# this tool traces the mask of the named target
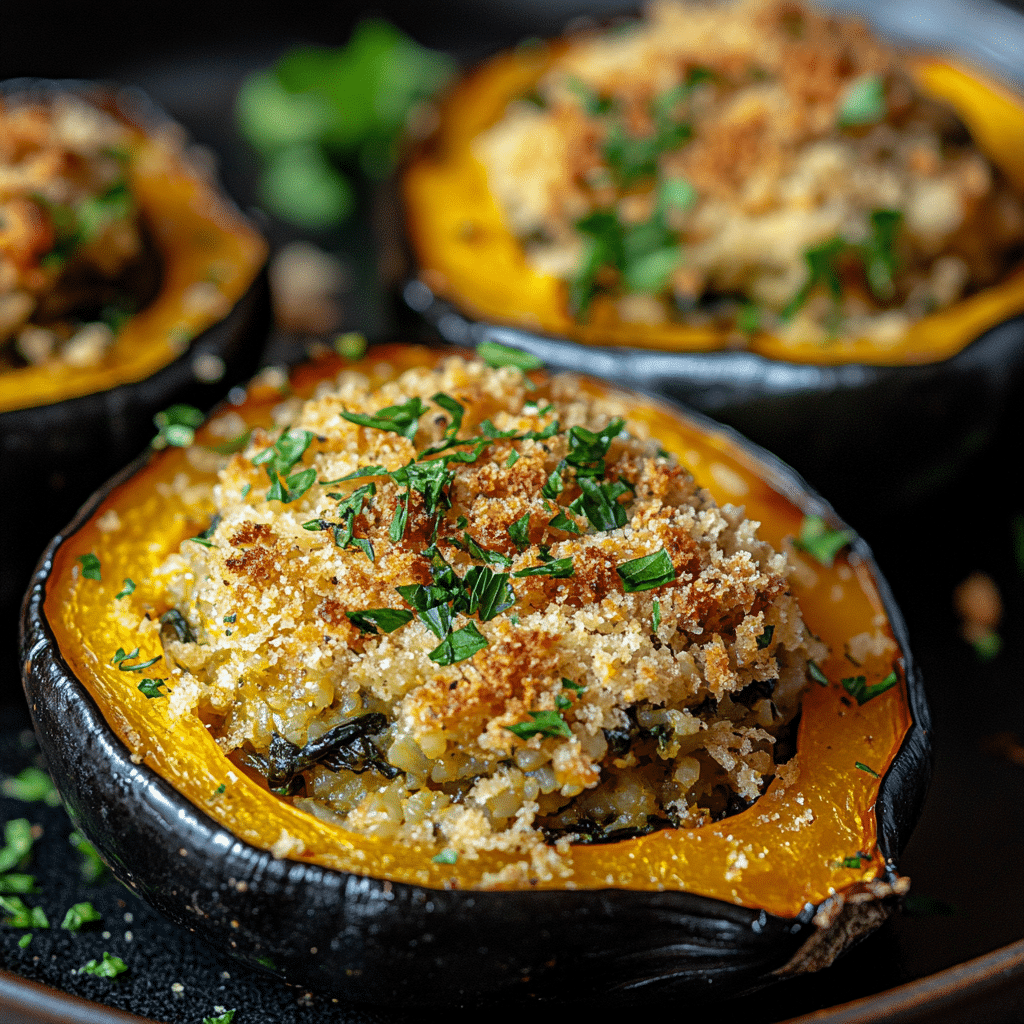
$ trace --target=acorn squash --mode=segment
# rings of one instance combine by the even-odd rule
[[[0,554],[6,568],[0,580],[0,610],[12,617],[39,551],[96,486],[140,452],[154,435],[153,414],[181,401],[207,407],[221,398],[229,384],[249,376],[256,368],[269,322],[269,299],[264,269],[268,248],[257,228],[235,208],[197,157],[188,150],[180,127],[139,93],[76,82],[21,79],[2,84],[3,101],[49,104],[68,95],[79,97],[125,126],[128,140],[122,156],[125,186],[134,198],[156,277],[141,308],[124,319],[104,357],[78,367],[54,360],[20,362],[6,358],[0,368],[0,475],[31,490],[34,500],[10,508],[0,524]]]
[[[511,100],[528,96],[566,43],[562,40],[522,46],[496,56],[464,77],[444,101],[436,133],[409,160],[402,183],[413,276],[404,289],[404,300],[450,343],[470,346],[489,340],[529,350],[555,369],[583,367],[624,384],[669,395],[732,426],[784,458],[864,526],[876,525],[877,505],[868,493],[885,493],[888,509],[910,505],[952,479],[1004,425],[1024,376],[1024,270],[1011,262],[1001,280],[911,324],[900,342],[881,345],[867,339],[783,341],[762,329],[745,335],[734,326],[689,325],[685,316],[660,323],[626,323],[606,297],[598,296],[583,317],[572,315],[566,282],[532,265],[489,187],[486,168],[474,154],[474,141],[500,118]],[[1024,100],[978,71],[938,57],[909,57],[907,70],[923,94],[948,104],[968,128],[979,150],[999,169],[1015,192],[1024,189]],[[876,446],[898,436],[901,445],[880,464]]]
[[[830,566],[807,563],[794,582],[805,620],[832,652],[804,697],[797,741],[798,777],[787,789],[775,784],[744,811],[694,829],[666,829],[610,843],[574,846],[572,883],[534,879],[487,888],[480,882],[508,856],[494,851],[448,864],[424,848],[351,833],[283,801],[227,759],[197,715],[171,720],[168,700],[145,697],[132,673],[119,670],[115,653],[134,650],[146,661],[161,652],[157,632],[136,633],[141,616],[163,613],[165,599],[146,582],[169,553],[208,524],[190,521],[177,494],[210,471],[183,450],[167,449],[136,462],[99,491],[47,550],[28,594],[22,620],[23,682],[44,754],[70,814],[121,880],[166,915],[218,947],[293,983],[380,1006],[470,1002],[508,996],[549,998],[672,992],[700,999],[748,990],[792,973],[818,969],[886,918],[908,886],[895,864],[923,800],[931,760],[928,712],[899,611],[864,542],[855,538]],[[722,501],[742,502],[775,548],[799,533],[806,515],[842,527],[834,512],[787,467],[732,432],[696,416],[634,394],[631,412]],[[445,354],[419,347],[376,347],[354,368],[379,383],[412,366],[434,365]],[[248,425],[269,424],[282,392],[256,382],[237,411]],[[891,638],[854,669],[868,690],[840,682],[854,672],[846,642],[865,631]],[[306,397],[341,367],[328,358],[299,368],[288,393]],[[581,377],[578,386],[592,396],[611,393],[607,384]],[[85,575],[86,556],[95,556],[100,572]],[[291,837],[290,852],[281,857],[282,828]]]

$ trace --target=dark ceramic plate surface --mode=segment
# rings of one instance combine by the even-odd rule
[[[922,818],[900,863],[914,883],[906,912],[822,974],[792,980],[729,1007],[749,1024],[789,1021],[1020,1022],[1024,1017],[1024,768],[1019,759],[1024,733],[1024,693],[1018,668],[1024,658],[1024,577],[1013,546],[1024,512],[1014,480],[1020,442],[1009,436],[969,464],[969,488],[943,486],[923,517],[892,513],[885,530],[867,535],[908,622],[911,643],[926,682],[936,736],[935,774]],[[36,931],[27,949],[18,945],[22,932],[0,925],[0,1021],[113,1022],[140,1019],[192,1024],[234,1007],[236,1024],[409,1024],[422,1016],[355,1007],[292,989],[214,952],[162,919],[112,879],[89,885],[79,878],[78,857],[66,842],[71,826],[62,810],[0,796],[0,822],[23,816],[43,828],[33,865],[40,891],[25,901],[43,906],[54,927]],[[247,8],[244,19],[227,3],[183,0],[140,19],[137,6],[120,0],[87,11],[69,3],[43,6],[7,0],[0,42],[0,76],[32,75],[102,77],[142,87],[219,155],[226,187],[244,205],[255,196],[253,160],[234,135],[229,111],[241,76],[271,61],[290,41],[341,43],[361,7],[333,11],[311,2]],[[549,34],[586,5],[526,0],[507,5],[462,1],[449,6],[443,19],[426,5],[385,1],[374,6],[421,40],[473,59],[528,34]],[[965,6],[942,0],[887,5],[861,0],[859,5],[940,43],[956,41],[1007,74],[1024,74],[1024,20],[994,2]],[[393,330],[391,307],[376,287],[369,220],[363,217],[325,240],[350,262],[353,283],[347,297],[346,326],[381,335]],[[985,662],[960,638],[950,596],[955,585],[974,569],[995,577],[1005,602],[1002,652]],[[0,778],[35,761],[27,712],[16,691],[17,661],[6,651],[0,667]],[[106,950],[124,958],[130,969],[115,981],[76,974],[77,968]],[[90,899],[104,919],[78,934],[58,927],[68,905]],[[296,234],[281,224],[271,224],[271,239],[280,244]],[[289,339],[272,339],[273,352],[288,353]],[[595,2],[587,8],[600,15],[614,6]],[[849,519],[842,502],[825,493]]]

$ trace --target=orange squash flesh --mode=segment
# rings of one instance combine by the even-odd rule
[[[149,305],[127,321],[104,360],[95,366],[74,369],[60,363],[28,366],[0,372],[0,413],[51,404],[146,379],[183,354],[192,339],[222,319],[252,284],[268,255],[266,241],[184,154],[176,135],[132,125],[128,170],[129,184],[161,262],[162,279],[158,293]],[[191,289],[203,281],[215,283],[222,298],[216,310],[200,300]]]
[[[452,302],[467,316],[596,345],[621,345],[672,351],[703,352],[732,347],[734,333],[711,327],[691,327],[680,323],[633,324],[620,321],[611,298],[596,295],[585,322],[577,322],[568,312],[565,282],[532,268],[488,188],[486,170],[472,153],[473,139],[500,119],[509,101],[531,91],[564,44],[526,46],[493,59],[462,80],[444,102],[438,133],[410,162],[403,181],[407,225],[420,279],[437,295]],[[787,343],[765,332],[751,338],[749,349],[769,358],[797,363],[903,365],[937,362],[952,357],[988,329],[1024,311],[1024,267],[1012,268],[1003,280],[913,324],[898,344],[882,347],[869,340],[845,338],[833,345]],[[912,75],[924,94],[947,102],[969,127],[980,150],[1005,174],[1014,186],[1024,191],[1024,100],[978,72],[938,59],[921,57],[909,63]]]
[[[810,686],[805,698],[798,740],[799,778],[786,789],[775,779],[765,795],[744,812],[697,829],[665,830],[612,844],[574,847],[572,888],[679,889],[787,917],[886,873],[877,848],[876,802],[882,780],[912,723],[899,650],[855,666],[843,655],[848,640],[862,632],[892,634],[868,565],[850,552],[828,569],[797,555],[806,568],[794,582],[808,627],[828,644],[831,655],[822,667],[831,684]],[[191,466],[185,451],[169,448],[109,493],[95,513],[57,548],[43,608],[66,661],[130,751],[212,819],[249,844],[268,851],[285,831],[303,843],[304,852],[289,857],[348,872],[438,888],[470,888],[505,862],[497,852],[448,866],[430,861],[436,850],[359,836],[319,820],[279,799],[232,765],[196,716],[172,720],[167,699],[147,699],[138,689],[138,674],[119,671],[111,660],[119,647],[148,659],[162,654],[157,630],[137,628],[145,615],[154,620],[167,606],[150,582],[155,568],[183,541],[209,525],[189,517],[178,494],[184,485],[210,477]],[[646,400],[632,411],[720,502],[746,505],[748,517],[761,521],[761,534],[778,547],[799,531],[803,511],[772,482],[771,473],[728,434]],[[435,362],[441,355],[422,348],[392,346],[376,349],[355,367],[378,383],[406,368]],[[896,668],[899,684],[858,707],[839,684],[843,676],[864,675],[870,685]],[[254,384],[239,411],[249,424],[267,424],[281,392]],[[329,358],[302,368],[292,380],[292,392],[305,397],[342,367]],[[100,558],[102,581],[84,578],[78,559],[89,552]],[[584,378],[580,387],[595,394],[608,387]],[[137,584],[133,594],[117,599],[127,577]],[[555,881],[530,888],[564,888],[566,883]],[[159,662],[145,674],[159,675]]]

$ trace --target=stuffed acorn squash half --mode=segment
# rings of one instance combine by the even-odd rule
[[[842,507],[871,517],[877,493],[885,493],[888,508],[922,496],[949,479],[1003,424],[1024,376],[1024,246],[1024,100],[979,72],[941,57],[897,53],[858,23],[780,0],[738,0],[727,4],[658,3],[644,17],[501,53],[466,76],[446,98],[435,135],[410,160],[403,180],[406,220],[416,277],[405,289],[405,300],[453,343],[491,340],[528,349],[555,367],[581,367],[632,386],[658,390],[727,422],[786,459]],[[897,437],[900,448],[881,463],[877,448]]]
[[[220,190],[198,152],[190,150],[181,128],[138,93],[81,83],[21,79],[0,85],[0,474],[9,481],[30,482],[35,501],[3,516],[0,539],[4,570],[0,584],[0,608],[12,615],[39,551],[97,485],[139,453],[154,435],[153,414],[182,401],[208,407],[222,396],[228,383],[254,373],[270,315],[263,269],[267,249],[261,235]]]
[[[923,799],[929,768],[929,717],[900,616],[868,550],[788,468],[737,435],[703,418],[585,377],[521,371],[422,348],[382,346],[355,365],[328,359],[299,369],[287,388],[254,382],[244,403],[217,411],[190,448],[161,450],[111,480],[45,553],[24,608],[23,682],[48,765],[72,817],[121,880],[166,915],[222,949],[300,985],[381,1006],[672,992],[700,999],[751,990],[787,975],[818,969],[887,918],[909,885],[895,865]]]

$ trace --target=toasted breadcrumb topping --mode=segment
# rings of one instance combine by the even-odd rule
[[[862,23],[818,12],[792,0],[739,0],[723,3],[663,1],[650,4],[644,19],[573,36],[531,94],[512,102],[499,122],[478,137],[474,148],[509,227],[522,241],[532,266],[567,281],[570,307],[583,320],[595,295],[610,295],[623,322],[727,323],[746,333],[764,329],[791,341],[866,337],[881,345],[895,345],[913,321],[999,279],[1020,252],[1024,231],[1024,204],[973,145],[952,112],[921,96],[897,52],[874,37]]]
[[[283,402],[275,431],[258,430],[218,474],[210,529],[184,544],[161,568],[170,610],[161,621],[174,715],[200,714],[231,759],[309,812],[366,835],[430,844],[446,856],[471,857],[491,848],[522,855],[507,870],[552,876],[569,870],[572,842],[615,839],[665,826],[697,825],[749,805],[778,771],[773,750],[797,711],[810,657],[822,657],[789,590],[787,558],[764,542],[739,508],[717,505],[614,396],[586,397],[570,375],[530,382],[520,370],[449,358],[438,370],[413,369],[375,390],[352,370],[305,402]]]

